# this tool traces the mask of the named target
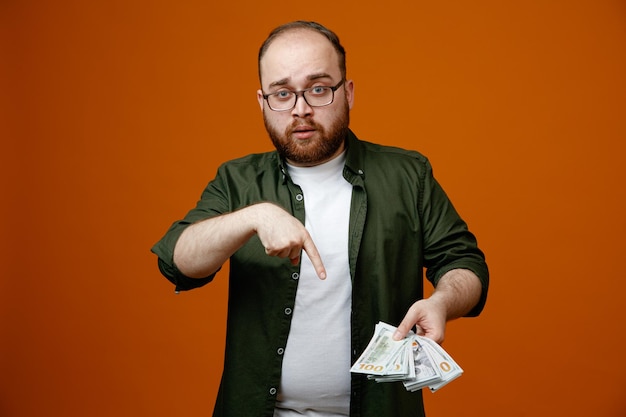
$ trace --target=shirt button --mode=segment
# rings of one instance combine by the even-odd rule
[[[284,312],[286,315],[290,315],[292,313],[292,309],[290,308],[285,308]]]
[[[297,280],[299,279],[299,274],[296,272],[295,271],[292,275],[292,279]]]
[[[282,348],[278,348],[277,350],[277,354],[280,355],[282,355],[284,353],[284,349]]]
[[[272,387],[269,391],[270,395],[275,395],[277,391],[276,388]]]
[[[297,201],[302,201],[304,197],[303,196],[302,194],[297,194],[295,197]]]

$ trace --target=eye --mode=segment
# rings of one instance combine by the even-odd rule
[[[317,86],[312,88],[311,88],[310,92],[314,95],[322,95],[326,93],[328,88],[329,87],[323,86]]]
[[[275,93],[274,94],[275,98],[279,100],[288,100],[292,97],[293,93],[293,92],[287,90],[283,90]]]

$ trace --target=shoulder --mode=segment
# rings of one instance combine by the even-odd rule
[[[416,150],[407,149],[395,146],[381,144],[359,139],[352,134],[349,143],[349,159],[351,163],[369,171],[384,171],[391,173],[401,171],[405,172],[410,171],[417,171],[422,173],[431,169],[429,160],[425,155]]]
[[[427,157],[418,151],[389,145],[384,145],[366,141],[359,140],[360,144],[367,155],[372,158],[389,158],[394,160],[399,159],[403,159],[416,160],[420,162],[424,162],[428,160]]]
[[[276,151],[269,152],[251,154],[230,160],[222,163],[219,168],[219,172],[255,172],[280,169],[280,160]]]

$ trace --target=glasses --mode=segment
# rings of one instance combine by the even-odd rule
[[[298,91],[283,90],[273,93],[262,95],[267,102],[270,109],[279,112],[292,110],[296,105],[298,97],[301,95],[307,104],[312,107],[321,107],[329,105],[334,101],[334,92],[345,82],[342,79],[336,86],[318,86]]]

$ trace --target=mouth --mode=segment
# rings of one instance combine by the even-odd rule
[[[310,126],[306,125],[302,125],[300,126],[296,126],[296,127],[292,129],[292,134],[295,138],[300,139],[307,139],[311,138],[314,134],[316,130],[316,129]]]

